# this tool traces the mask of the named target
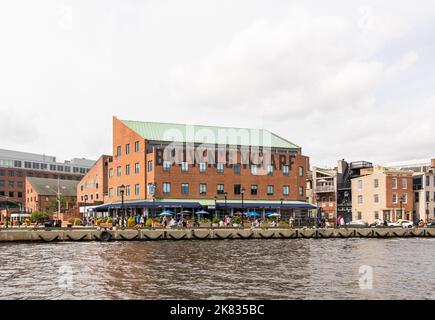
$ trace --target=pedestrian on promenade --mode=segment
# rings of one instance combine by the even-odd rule
[[[341,226],[341,222],[342,218],[340,215],[337,219],[337,226],[340,227]]]
[[[345,226],[345,222],[344,218],[341,218],[340,221],[340,227],[344,227]]]

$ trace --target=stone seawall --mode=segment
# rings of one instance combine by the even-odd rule
[[[183,240],[215,240],[238,239],[299,239],[303,238],[310,239],[347,238],[373,238],[420,237],[425,238],[435,237],[435,228],[416,228],[412,229],[390,228],[380,229],[366,228],[362,229],[254,229],[180,229],[130,229],[111,231],[104,231],[93,229],[62,229],[54,230],[34,229],[0,230],[0,243],[11,242],[29,242],[100,241],[104,242],[111,241],[147,241],[168,240],[172,241]]]

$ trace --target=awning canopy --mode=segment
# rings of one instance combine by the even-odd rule
[[[214,200],[202,199],[160,199],[155,201],[149,200],[124,202],[124,205],[120,202],[103,204],[92,208],[92,211],[103,212],[113,209],[118,209],[155,208],[156,210],[160,208],[182,208],[197,209],[211,207],[214,209],[216,204],[216,209],[263,209],[267,210],[274,209],[316,209],[316,206],[306,202],[298,201],[275,201],[260,200],[256,201],[245,201],[242,205],[242,202],[238,200],[230,200],[226,202],[219,200],[215,202]]]

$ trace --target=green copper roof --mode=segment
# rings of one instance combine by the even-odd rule
[[[223,144],[247,146],[299,149],[299,146],[265,129],[257,129],[237,128],[199,125],[177,124],[121,120],[124,124],[145,139],[151,141],[174,142],[189,142],[201,144],[207,143],[216,144]]]

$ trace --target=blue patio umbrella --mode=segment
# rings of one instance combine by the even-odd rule
[[[203,215],[209,215],[209,213],[203,210],[201,210],[197,212],[194,214]]]
[[[276,217],[280,217],[281,215],[277,213],[271,213],[273,214],[269,214],[268,217],[271,218]]]
[[[246,213],[246,216],[251,217],[257,217],[262,216],[258,213],[256,212],[250,212]]]
[[[171,216],[175,213],[169,210],[166,210],[164,211],[159,215],[162,216]]]

